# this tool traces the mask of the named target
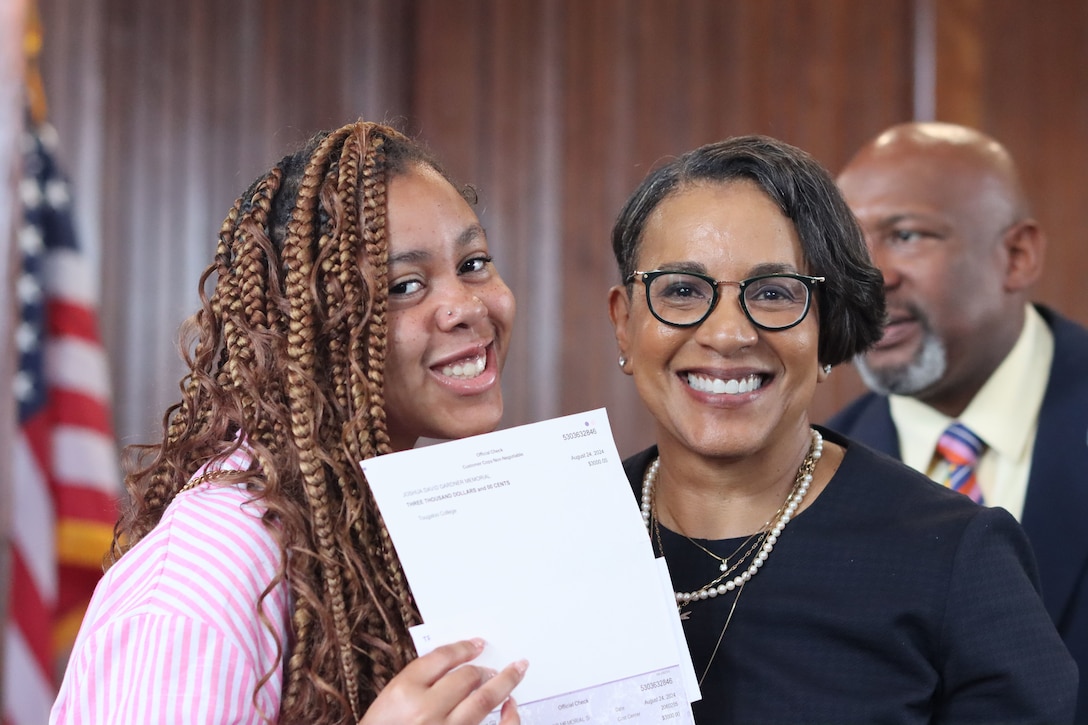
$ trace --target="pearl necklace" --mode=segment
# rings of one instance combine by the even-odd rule
[[[766,536],[757,554],[746,570],[728,581],[722,582],[723,574],[698,590],[687,592],[674,592],[677,603],[682,606],[693,601],[713,598],[741,587],[753,577],[765,563],[785,527],[799,508],[813,480],[813,473],[822,454],[823,439],[819,431],[812,429],[811,434],[812,441],[808,453],[797,472],[794,485],[772,526],[765,532]],[[641,498],[641,513],[649,533],[654,515],[653,489],[661,462],[658,456],[648,467],[644,476]]]

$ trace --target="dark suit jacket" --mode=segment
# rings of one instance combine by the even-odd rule
[[[1043,401],[1021,522],[1032,544],[1039,566],[1043,598],[1047,609],[1080,669],[1079,700],[1076,723],[1088,723],[1088,331],[1043,306],[1036,306],[1053,333],[1055,344],[1054,357]],[[896,457],[901,455],[887,397],[870,393],[853,402],[827,422],[828,427]]]

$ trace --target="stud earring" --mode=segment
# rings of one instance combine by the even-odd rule
[[[625,369],[626,365],[628,361],[626,357],[621,354],[618,358],[617,362],[620,369]]]
[[[830,373],[832,369],[832,365],[828,364],[825,364],[822,369],[825,374],[830,374]]]

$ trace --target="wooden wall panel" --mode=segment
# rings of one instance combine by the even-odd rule
[[[1088,275],[1088,228],[1083,222],[1088,175],[1088,36],[1088,4],[1078,0],[1054,0],[1042,4],[1013,1],[945,0],[937,5],[939,34],[938,57],[938,119],[978,126],[1004,143],[1018,162],[1035,214],[1049,234],[1046,269],[1035,289],[1035,297],[1083,323],[1088,323],[1088,296],[1084,292]]]
[[[564,165],[560,171],[561,231],[559,292],[563,331],[573,343],[565,346],[561,359],[560,387],[556,392],[557,413],[565,414],[606,406],[621,449],[624,428],[641,416],[642,408],[626,378],[618,371],[613,333],[607,315],[607,289],[618,281],[610,248],[609,233],[613,218],[634,182],[644,174],[639,156],[631,154],[643,117],[657,110],[639,102],[643,87],[654,84],[660,73],[648,73],[638,65],[639,47],[666,48],[669,24],[663,21],[658,34],[643,42],[645,6],[639,2],[637,12],[625,13],[623,1],[589,3],[575,12],[569,5],[561,30],[562,37],[565,108],[560,132]]]
[[[194,280],[210,256],[220,219],[251,176],[312,131],[361,115],[395,121],[427,140],[456,176],[480,187],[480,213],[503,273],[519,299],[519,315],[505,381],[508,425],[607,405],[622,453],[648,443],[653,433],[629,380],[619,373],[605,302],[608,287],[617,281],[609,241],[612,220],[628,193],[658,160],[728,135],[766,132],[805,148],[834,172],[865,139],[912,114],[918,8],[935,9],[938,116],[976,123],[1004,139],[1020,159],[1052,241],[1051,264],[1039,296],[1088,320],[1080,279],[1085,277],[1079,197],[1085,187],[1088,88],[1079,69],[1087,66],[1086,5],[1074,0],[753,0],[496,0],[40,0],[47,29],[47,83],[85,226],[103,250],[104,333],[113,358],[120,430],[128,441],[154,435],[157,415],[175,396],[178,371],[171,333],[195,304]],[[819,389],[812,416],[819,421],[861,389],[848,365]]]

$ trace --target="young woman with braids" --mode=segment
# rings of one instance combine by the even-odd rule
[[[413,446],[419,437],[452,438],[490,431],[503,413],[500,380],[515,310],[513,296],[491,264],[485,234],[467,201],[420,146],[388,127],[359,121],[318,137],[257,180],[234,205],[221,230],[215,261],[201,279],[202,308],[189,323],[182,400],[166,412],[162,443],[136,447],[126,480],[131,500],[117,525],[112,560],[88,610],[50,720],[57,723],[477,723],[501,703],[503,725],[519,722],[510,693],[525,672],[524,660],[495,673],[470,664],[485,644],[475,640],[451,644],[416,660],[408,629],[420,619],[358,461]],[[204,283],[215,277],[210,297]]]

